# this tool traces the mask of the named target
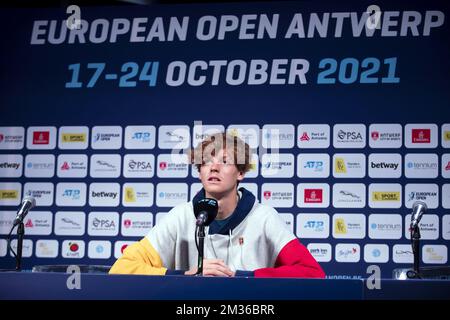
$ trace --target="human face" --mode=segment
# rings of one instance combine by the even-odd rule
[[[244,173],[239,171],[233,161],[232,150],[225,151],[223,148],[216,155],[206,159],[200,168],[200,172],[199,176],[207,196],[211,196],[216,199],[219,199],[227,195],[232,192],[235,193],[237,188],[238,181],[242,181],[244,177]]]

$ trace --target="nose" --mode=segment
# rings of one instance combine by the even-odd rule
[[[220,164],[218,160],[217,159],[213,159],[212,163],[211,161],[210,170],[212,172],[218,172],[220,168]]]

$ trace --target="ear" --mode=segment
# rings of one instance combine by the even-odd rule
[[[237,180],[240,182],[244,179],[245,175],[245,172],[240,172],[242,171],[238,172]]]

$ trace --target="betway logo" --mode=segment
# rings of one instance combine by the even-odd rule
[[[96,192],[92,191],[92,197],[97,197],[102,198],[106,197],[114,199],[116,198],[118,193],[116,192]]]
[[[397,169],[399,165],[398,163],[388,163],[384,162],[378,163],[371,162],[371,168],[378,169],[390,169],[397,170]]]
[[[17,170],[20,166],[20,164],[18,163],[13,163],[3,162],[5,163],[0,163],[0,168],[10,168],[15,169]]]

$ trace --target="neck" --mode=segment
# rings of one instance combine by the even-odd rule
[[[238,190],[234,189],[229,192],[225,194],[220,195],[210,194],[209,193],[205,191],[205,195],[206,197],[210,197],[216,199],[218,202],[218,212],[216,220],[217,219],[222,220],[228,218],[234,211],[237,206],[238,200],[238,196],[237,191]]]

